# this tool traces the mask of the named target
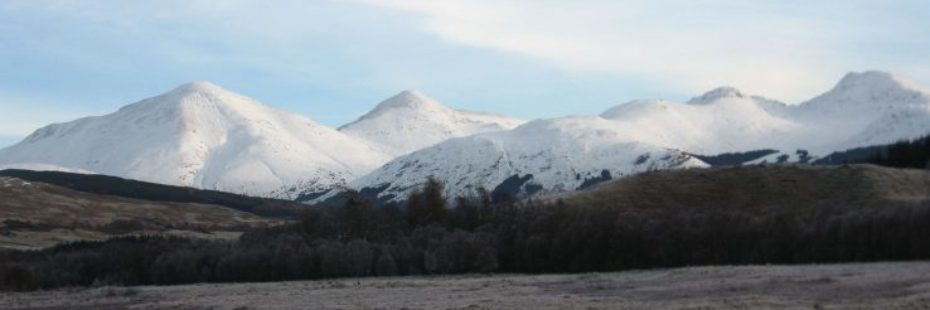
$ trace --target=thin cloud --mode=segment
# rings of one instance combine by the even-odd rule
[[[190,80],[207,79],[277,106],[337,127],[370,109],[372,104],[403,88],[419,88],[451,103],[464,103],[463,108],[494,111],[528,119],[578,113],[596,114],[612,105],[634,99],[658,97],[679,100],[725,84],[748,92],[797,103],[831,87],[846,71],[877,69],[890,71],[930,86],[930,65],[923,51],[930,50],[929,4],[924,1],[721,1],[661,1],[367,0],[317,1],[196,0],[120,1],[37,0],[33,1],[0,1],[0,44],[9,42],[0,51],[2,92],[18,94],[15,107],[0,101],[3,120],[0,133],[25,134],[39,126],[88,114],[56,112],[73,107],[106,112]],[[25,113],[35,104],[45,107],[55,116],[45,118]],[[59,100],[38,100],[32,97],[63,98]]]
[[[846,71],[868,69],[859,67],[871,63],[860,60],[863,50],[847,49],[850,45],[889,33],[881,29],[881,23],[864,25],[861,19],[887,13],[887,3],[843,2],[836,6],[790,1],[770,2],[748,1],[527,1],[454,0],[446,1],[412,0],[361,0],[368,4],[412,12],[422,16],[425,29],[452,43],[475,46],[528,55],[552,61],[568,68],[647,76],[680,89],[695,92],[721,85],[729,85],[795,102],[805,99],[828,87]]]

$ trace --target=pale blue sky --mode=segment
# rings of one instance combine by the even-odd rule
[[[453,107],[495,112],[527,119],[576,114],[595,114],[626,101],[641,98],[687,99],[715,86],[731,85],[753,93],[797,104],[829,88],[847,71],[882,69],[930,86],[930,1],[684,1],[653,1],[363,0],[351,1],[245,0],[75,1],[0,0],[0,146],[11,144],[38,127],[83,116],[105,114],[125,105],[169,90],[188,81],[207,80],[279,108],[301,114],[334,127],[353,120],[381,100],[404,89],[418,89]]]

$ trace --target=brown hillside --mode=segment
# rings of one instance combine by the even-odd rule
[[[924,170],[888,168],[870,165],[817,166],[797,165],[770,165],[703,169],[669,170],[642,174],[599,185],[588,190],[560,197],[570,205],[610,206],[655,209],[653,208],[729,208],[793,209],[802,207],[811,210],[823,207],[849,206],[872,207],[917,205],[930,199],[930,173]]]
[[[0,248],[39,248],[75,240],[99,240],[118,235],[133,234],[168,234],[210,238],[228,239],[237,237],[241,232],[251,227],[272,225],[281,221],[268,219],[252,214],[217,205],[188,203],[157,202],[82,192],[59,186],[7,177],[0,177]]]

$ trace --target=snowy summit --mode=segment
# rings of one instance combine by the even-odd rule
[[[399,156],[452,138],[466,136],[478,133],[511,129],[521,124],[521,120],[496,115],[452,109],[418,91],[407,90],[389,98],[378,104],[373,110],[351,123],[338,128],[341,132],[367,141],[391,156]]]

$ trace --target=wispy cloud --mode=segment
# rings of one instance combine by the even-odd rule
[[[400,89],[418,88],[457,107],[498,112],[529,119],[574,114],[595,114],[626,100],[657,97],[680,100],[720,85],[730,85],[754,93],[792,102],[804,100],[828,88],[848,70],[880,69],[891,71],[930,86],[930,65],[925,56],[930,47],[930,2],[914,0],[783,1],[723,0],[692,1],[678,0],[577,1],[535,0],[138,0],[0,0],[0,119],[0,135],[23,135],[46,123],[106,112],[193,80],[207,80],[335,127],[351,120]]]
[[[414,0],[360,0],[365,3],[421,14],[425,28],[450,42],[524,54],[555,62],[570,68],[638,75],[690,91],[699,91],[721,85],[731,85],[755,92],[795,101],[807,98],[827,87],[846,71],[868,69],[873,65],[905,69],[915,66],[927,67],[928,63],[907,63],[918,59],[896,59],[896,63],[875,61],[875,47],[893,43],[883,38],[909,36],[923,28],[906,20],[915,18],[914,1],[818,1],[690,1],[682,0],[660,1],[602,1]],[[871,42],[879,46],[863,46],[863,42]]]

